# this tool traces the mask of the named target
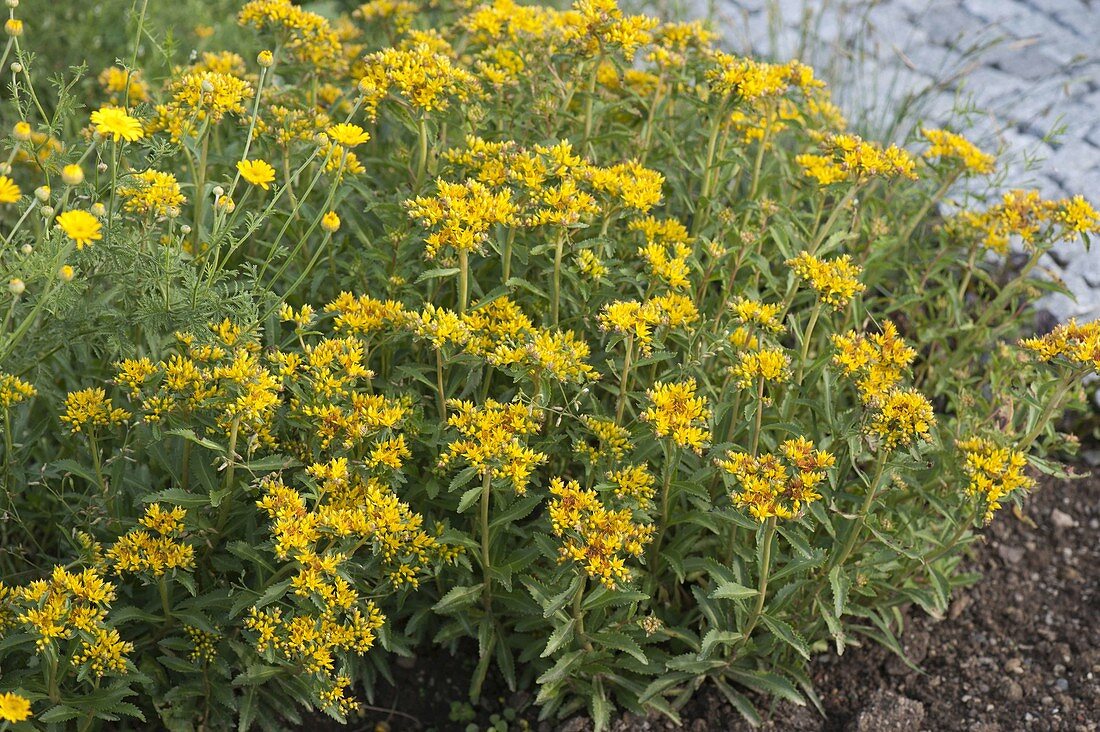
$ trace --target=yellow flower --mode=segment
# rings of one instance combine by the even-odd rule
[[[925,396],[914,389],[895,389],[884,396],[872,418],[867,432],[872,436],[878,438],[888,451],[899,446],[907,447],[915,441],[929,440],[931,428],[935,425],[935,418],[931,404]]]
[[[762,382],[782,383],[790,378],[790,358],[781,347],[766,347],[758,350],[748,350],[738,353],[738,359],[736,364],[730,368],[730,373],[735,377],[740,388],[748,388],[752,386],[760,386]]]
[[[17,202],[21,196],[21,191],[18,185],[8,176],[0,176],[0,204],[9,204]]]
[[[84,179],[84,173],[79,164],[71,164],[63,167],[61,174],[62,180],[66,185],[73,186],[79,185]]]
[[[96,241],[102,240],[101,225],[98,219],[88,211],[80,210],[69,210],[57,216],[56,222],[65,234],[76,243],[76,248],[80,250]]]
[[[58,275],[63,282],[71,282],[75,276],[75,269],[70,265],[64,265],[58,270]]]
[[[237,161],[236,167],[241,176],[249,183],[265,190],[269,190],[269,184],[273,182],[275,178],[275,170],[270,164],[263,160],[259,160],[251,161],[247,160]]]
[[[14,375],[0,372],[0,407],[6,409],[16,404],[38,395],[36,388],[28,382]]]
[[[153,170],[147,170],[141,173],[134,174],[126,178],[126,183],[118,187],[118,193],[124,200],[124,210],[142,215],[152,213],[158,216],[164,216],[179,209],[186,201],[174,174]]]
[[[323,230],[329,233],[334,233],[339,230],[341,224],[341,220],[335,211],[329,211],[323,215],[321,222],[321,226]]]
[[[61,421],[69,425],[69,429],[74,433],[101,426],[109,426],[120,423],[131,417],[130,413],[123,409],[113,407],[103,388],[90,388],[68,393],[65,401],[66,407],[65,413],[60,417]]]
[[[647,393],[652,406],[641,415],[641,419],[650,423],[657,437],[669,437],[678,447],[687,447],[700,454],[703,447],[710,439],[711,433],[707,426],[710,416],[706,398],[696,396],[696,383],[693,378],[685,381],[667,383],[658,381]]]
[[[17,37],[22,35],[24,31],[24,24],[22,20],[10,18],[5,22],[4,29],[6,34],[13,37]]]
[[[460,437],[451,443],[438,462],[444,468],[457,458],[463,459],[483,476],[490,475],[494,478],[509,480],[517,494],[524,494],[532,472],[536,466],[546,461],[548,455],[527,448],[520,438],[536,433],[540,422],[527,406],[519,403],[501,403],[489,398],[484,405],[476,407],[470,402],[450,399],[448,406],[454,411],[448,420],[448,425],[460,432]]]
[[[872,335],[860,334],[855,331],[834,335],[832,340],[837,352],[833,357],[833,363],[841,369],[845,376],[854,378],[863,402],[870,404],[876,404],[901,381],[903,372],[915,359],[917,352],[905,343],[893,322],[887,320],[883,322],[881,334]]]
[[[990,439],[977,437],[958,442],[958,446],[965,456],[964,470],[969,477],[967,492],[973,496],[981,496],[986,505],[985,520],[989,522],[994,512],[1001,507],[1000,500],[1016,490],[1028,490],[1034,485],[1034,481],[1024,473],[1027,463],[1027,456],[1022,452],[998,446]]]
[[[33,131],[31,125],[25,121],[21,121],[16,123],[13,127],[12,135],[16,140],[25,142],[31,140],[33,135]]]
[[[30,702],[25,698],[12,692],[0,693],[0,721],[11,723],[18,723],[27,719],[32,716]]]
[[[922,129],[921,133],[931,144],[930,148],[923,154],[925,158],[955,159],[968,171],[983,174],[992,172],[995,162],[995,157],[983,152],[972,143],[960,135],[939,129]]]
[[[1083,369],[1087,371],[1100,371],[1100,320],[1079,325],[1074,318],[1068,322],[1059,325],[1044,336],[1022,339],[1019,344],[1025,349],[1034,353],[1036,358],[1042,362],[1058,361],[1075,369]]]
[[[110,137],[116,142],[123,140],[127,142],[133,142],[142,138],[144,133],[140,121],[128,114],[126,110],[115,107],[104,107],[92,113],[91,121],[95,126],[97,132],[105,137]]]
[[[348,148],[354,147],[366,142],[370,139],[370,135],[361,127],[355,124],[341,123],[332,126],[325,133],[333,142],[343,147]]]
[[[654,537],[655,527],[635,522],[630,509],[610,510],[601,502],[597,493],[591,489],[582,489],[576,481],[567,481],[555,476],[548,489],[553,497],[548,507],[553,534],[562,539],[559,555],[559,562],[572,561],[580,565],[585,574],[598,580],[606,587],[614,589],[621,583],[630,579],[630,572],[625,565],[625,557],[641,557],[645,546]]]
[[[804,250],[796,257],[787,260],[786,264],[793,268],[798,277],[808,280],[811,286],[818,294],[820,300],[837,310],[842,310],[854,296],[864,291],[865,287],[858,279],[863,269],[854,264],[849,255],[843,255],[831,261],[819,259]]]
[[[757,456],[737,451],[728,451],[725,458],[717,461],[717,465],[738,480],[741,490],[731,495],[734,505],[747,510],[760,521],[773,517],[788,519],[796,517],[805,505],[821,498],[817,488],[826,478],[824,470],[835,465],[835,456],[827,452],[815,449],[814,444],[803,436],[781,443],[781,456],[769,453]]]

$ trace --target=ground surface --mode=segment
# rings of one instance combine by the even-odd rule
[[[939,622],[913,610],[903,641],[911,660],[922,670],[915,672],[890,653],[877,647],[850,649],[841,658],[829,653],[816,659],[811,670],[827,712],[824,718],[812,709],[781,705],[770,713],[764,730],[800,732],[1013,732],[1017,730],[1084,732],[1100,731],[1100,543],[1100,475],[1083,481],[1046,481],[1028,500],[1024,513],[1035,525],[1017,519],[1007,509],[999,515],[967,566],[984,574],[982,582],[956,594],[948,616]],[[375,703],[401,713],[373,712],[350,729],[374,730],[380,721],[393,730],[465,730],[466,717],[451,717],[451,700],[463,700],[470,664],[441,658],[424,658],[400,672],[396,689],[381,689]],[[704,689],[684,712],[684,729],[693,732],[748,732],[751,728],[716,694]],[[492,715],[536,719],[527,695],[490,694],[485,706],[474,711],[481,729],[488,728]],[[615,732],[677,730],[663,720],[626,717],[616,721]],[[566,732],[590,730],[587,719],[575,719],[557,728]],[[551,726],[531,721],[528,728],[550,730]],[[514,723],[505,729],[524,729]]]
[[[841,107],[871,130],[901,140],[913,124],[951,121],[992,151],[1002,146],[1011,165],[1001,187],[1037,187],[1050,198],[1081,194],[1100,206],[1100,5],[1100,0],[686,0],[692,14],[711,17],[720,33],[734,50],[782,59],[797,57],[814,64],[831,82]],[[1077,243],[1059,248],[1043,263],[1051,276],[1062,277],[1076,299],[1051,297],[1044,304],[1057,320],[1100,317],[1100,246],[1089,252]],[[650,0],[659,7],[684,0]]]

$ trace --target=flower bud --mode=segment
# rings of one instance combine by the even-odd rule
[[[269,50],[262,50],[257,57],[257,63],[264,68],[270,68],[274,62],[274,58],[272,52]]]
[[[107,172],[108,166],[106,162],[101,162],[97,164],[97,168],[98,172],[103,173]]]
[[[176,218],[181,215],[181,211],[179,207],[175,206],[168,206],[165,211],[165,215],[169,218]]]
[[[9,282],[8,288],[10,293],[16,297],[18,297],[23,294],[26,288],[25,284],[20,278],[12,278]]]
[[[14,125],[12,134],[15,139],[21,141],[27,141],[31,139],[32,129],[30,124],[22,120]]]
[[[62,179],[65,184],[71,186],[76,186],[83,182],[84,178],[84,173],[81,167],[77,164],[71,164],[63,167],[61,174]]]
[[[212,190],[212,193],[215,198],[216,199],[220,198],[224,195],[225,191],[223,187],[219,186],[215,186]]]
[[[329,211],[321,218],[321,226],[323,230],[329,233],[334,233],[339,230],[341,223],[339,216],[333,211]]]
[[[50,187],[44,185],[35,189],[34,194],[38,201],[44,203],[49,200],[51,193]]]
[[[20,250],[23,255],[29,255],[34,252],[34,248],[30,243],[26,243],[21,246]]]
[[[9,163],[5,162],[0,162],[0,174],[5,175],[9,175],[12,171],[12,167]]]
[[[53,217],[56,212],[53,206],[47,205],[40,208],[40,214],[43,218],[48,220]]]
[[[22,73],[23,67],[21,63],[15,62],[10,66],[12,73],[17,74]]]
[[[75,269],[70,265],[63,265],[60,269],[58,273],[59,278],[65,282],[71,282],[75,275]]]
[[[98,218],[102,219],[106,217],[107,213],[105,205],[97,202],[90,207],[91,213]]]
[[[6,0],[6,6],[9,8],[14,9],[19,6],[19,0]]]
[[[192,229],[190,225],[185,224],[180,227],[181,233],[185,236],[191,233]]]
[[[23,36],[23,21],[15,18],[9,18],[5,23],[4,28],[5,32],[8,36],[15,37]]]

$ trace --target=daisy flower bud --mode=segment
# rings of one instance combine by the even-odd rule
[[[192,229],[190,225],[185,224],[180,227],[181,233],[185,236],[191,233]]]
[[[32,129],[30,124],[22,120],[14,125],[12,134],[15,139],[21,141],[27,141],[31,139]]]
[[[75,269],[70,265],[63,265],[59,270],[58,274],[59,278],[65,282],[71,282],[75,275]]]
[[[34,247],[28,243],[21,246],[20,250],[23,255],[29,255],[34,252]]]
[[[44,203],[48,201],[51,194],[51,190],[49,186],[41,186],[36,188],[34,192],[35,197],[41,202]]]
[[[11,18],[5,22],[4,28],[7,35],[13,37],[20,37],[23,33],[23,21]]]
[[[11,69],[12,73],[17,74],[21,73],[23,71],[23,67],[21,63],[16,62],[11,64]]]
[[[274,62],[273,53],[269,50],[262,50],[257,57],[257,63],[264,68],[270,68]]]
[[[225,191],[223,187],[219,186],[215,186],[212,190],[212,193],[215,199],[219,199],[224,195]]]
[[[6,0],[6,6],[9,8],[14,9],[19,6],[19,0]]]
[[[23,294],[26,288],[25,284],[20,278],[12,278],[9,282],[8,288],[10,293],[16,297],[18,297]]]
[[[44,219],[48,219],[52,217],[56,212],[53,206],[44,206],[40,208],[40,214]]]
[[[81,167],[77,164],[71,164],[63,167],[61,175],[63,181],[66,185],[73,186],[79,185],[84,179],[84,173]]]
[[[91,206],[90,210],[93,215],[101,219],[106,217],[106,207],[101,203],[97,202]]]
[[[333,211],[329,211],[321,218],[321,226],[323,230],[330,233],[334,233],[339,230],[341,223],[339,216]]]

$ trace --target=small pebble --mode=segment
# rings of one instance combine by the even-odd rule
[[[1076,527],[1077,523],[1073,517],[1066,513],[1056,508],[1052,510],[1051,517],[1052,524],[1057,528],[1062,529],[1066,529]]]

